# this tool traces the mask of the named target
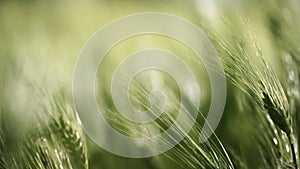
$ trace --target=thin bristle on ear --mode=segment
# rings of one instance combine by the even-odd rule
[[[285,138],[278,138],[283,139],[287,138],[289,140],[291,152],[290,159],[287,159],[286,163],[290,163],[291,160],[293,165],[297,169],[297,161],[295,155],[296,151],[292,137],[293,137],[294,133],[292,133],[291,114],[289,110],[290,106],[288,102],[287,97],[283,89],[283,87],[271,66],[266,60],[252,33],[247,29],[248,35],[244,35],[237,30],[235,28],[229,20],[225,15],[222,19],[223,23],[223,27],[226,33],[229,34],[230,40],[226,39],[222,36],[213,28],[206,28],[205,30],[216,47],[218,53],[222,59],[227,77],[230,81],[247,94],[252,102],[260,107],[258,110],[263,116],[259,118],[271,118],[270,122],[273,124],[285,133]],[[281,150],[284,150],[286,145],[282,144]],[[245,27],[249,27],[247,24]],[[252,52],[253,49],[256,52]],[[255,60],[259,62],[251,61]],[[259,66],[256,65],[258,62]]]

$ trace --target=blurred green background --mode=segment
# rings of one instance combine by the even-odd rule
[[[265,8],[268,8],[264,2],[256,1],[220,1],[197,0],[199,1],[157,0],[96,0],[86,1],[76,0],[72,1],[68,0],[40,1],[35,0],[21,1],[9,0],[5,1],[1,0],[0,5],[0,107],[6,110],[5,126],[9,129],[8,139],[11,141],[6,146],[13,151],[14,147],[20,140],[24,131],[34,125],[33,117],[35,112],[39,110],[39,106],[34,102],[35,92],[31,85],[47,89],[53,94],[63,93],[67,98],[71,98],[73,71],[81,49],[90,36],[101,27],[113,20],[129,14],[140,12],[165,12],[182,17],[197,25],[204,18],[218,30],[223,31],[218,27],[220,10],[231,20],[238,30],[242,30],[246,25],[241,24],[240,19],[249,20],[251,29],[267,58],[275,69],[279,77],[285,76],[282,72],[281,63],[278,59],[278,51],[274,46],[270,31]],[[231,156],[235,155],[246,160],[250,169],[260,162],[257,146],[252,142],[252,131],[256,128],[251,120],[251,108],[241,108],[241,104],[247,100],[239,89],[235,87],[228,81],[228,93],[225,111],[216,132],[221,141]],[[87,137],[88,141],[89,168],[120,169],[182,168],[175,162],[163,156],[143,159],[131,159],[117,156],[103,150],[96,145]],[[154,47],[167,49],[173,51],[184,58],[193,54],[181,45],[165,37],[150,36],[129,39],[113,50],[110,54],[112,59],[103,64],[103,70],[98,72],[109,73],[110,66],[119,60],[118,56],[125,56],[138,49],[148,47]],[[209,83],[205,80],[202,84],[203,92],[201,103],[203,107],[203,112],[209,108]],[[190,62],[196,70],[205,73],[203,65]],[[208,78],[204,75],[199,80]]]

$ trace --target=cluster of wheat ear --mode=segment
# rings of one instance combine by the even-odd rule
[[[260,161],[256,164],[249,163],[249,157],[243,156],[246,152],[223,140],[215,134],[205,143],[199,143],[199,134],[201,130],[201,121],[205,121],[205,117],[200,111],[197,120],[192,129],[179,144],[164,154],[149,160],[156,165],[151,165],[145,168],[161,168],[160,164],[167,160],[181,168],[195,169],[222,168],[281,168],[299,169],[300,151],[299,152],[300,136],[300,48],[299,44],[300,30],[299,3],[293,0],[274,2],[270,0],[264,0],[261,5],[269,7],[260,10],[260,14],[265,17],[265,21],[276,55],[271,58],[279,62],[278,71],[274,70],[269,57],[265,54],[252,30],[251,19],[239,17],[240,21],[233,20],[221,12],[219,13],[220,21],[217,28],[201,16],[197,16],[199,28],[201,28],[215,47],[224,67],[226,78],[233,88],[228,92],[237,100],[229,102],[236,105],[240,120],[231,124],[241,126],[245,120],[251,127],[247,129],[252,146],[257,149]],[[93,143],[89,143],[88,137],[83,133],[81,124],[73,107],[72,99],[61,96],[68,95],[66,90],[61,90],[58,96],[50,92],[41,92],[37,94],[32,93],[31,102],[36,105],[32,126],[26,128],[23,134],[12,145],[11,140],[16,140],[8,127],[10,109],[6,109],[6,105],[1,105],[0,116],[0,169],[84,169],[96,167],[88,163],[96,158],[102,159],[101,154],[93,158]],[[169,97],[167,108],[161,117],[150,124],[139,124],[130,122],[122,117],[117,111],[105,85],[101,97],[101,102],[107,106],[105,117],[111,126],[123,134],[133,137],[148,136],[154,135],[147,129],[156,128],[163,132],[174,123],[181,102],[178,92],[165,80],[162,84]],[[146,109],[150,106],[147,100],[151,87],[143,86],[138,80],[132,82],[133,87],[130,96],[142,109]],[[189,114],[189,110],[194,109],[192,102],[184,108],[184,113]],[[152,147],[144,143],[147,148],[152,149]],[[38,86],[33,90],[38,92]],[[182,132],[179,127],[177,133]],[[100,164],[106,161],[99,161]],[[1,98],[0,103],[4,103]],[[236,144],[240,141],[236,139]],[[169,144],[166,140],[165,144]]]

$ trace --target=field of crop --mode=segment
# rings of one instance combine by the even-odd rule
[[[232,168],[243,169],[299,169],[300,161],[300,30],[300,0],[294,0],[160,0],[73,0],[1,0],[0,5],[0,169],[171,169],[185,169]],[[102,51],[105,55],[100,61]]]

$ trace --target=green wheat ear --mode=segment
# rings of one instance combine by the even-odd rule
[[[167,152],[162,155],[172,160],[184,168],[198,169],[219,168],[228,168],[232,169],[234,167],[225,149],[222,144],[219,140],[215,134],[208,140],[204,143],[199,143],[199,134],[201,130],[201,125],[196,121],[193,127],[189,133],[185,137],[185,138],[174,147]],[[121,116],[117,111],[112,108],[108,112],[105,116],[111,125],[124,134],[134,137],[143,135],[147,134],[148,138],[150,136],[154,136],[158,133],[152,133],[150,130],[148,133],[144,133],[146,132],[149,126],[158,128],[160,131],[164,131],[170,127],[174,122],[177,114],[181,105],[181,100],[171,96],[177,95],[174,89],[167,84],[162,83],[162,88],[170,98],[170,103],[167,103],[167,107],[159,118],[150,124],[148,125],[133,123],[121,117]],[[135,89],[131,92],[135,93],[134,97],[141,107],[145,107],[147,104],[147,98],[149,91],[141,85],[141,81],[133,80],[132,84],[135,84]],[[190,114],[189,110],[194,106],[196,106],[190,103],[183,107],[184,111],[182,113]],[[182,134],[182,127],[178,125],[178,131],[176,130],[173,134],[177,132]],[[162,144],[166,144],[167,147],[170,144],[168,140],[162,140]],[[145,143],[145,147],[151,149],[155,148],[150,146]],[[169,137],[173,139],[172,134],[167,133]],[[199,111],[201,118],[206,118]]]
[[[87,150],[84,137],[74,111],[65,99],[59,98],[55,102],[53,96],[48,95],[44,95],[47,101],[40,98],[40,113],[35,114],[34,123],[35,124],[32,128],[26,129],[24,135],[21,140],[18,141],[18,145],[13,145],[17,148],[12,152],[8,152],[5,147],[7,134],[2,123],[3,117],[0,116],[1,123],[0,124],[0,169],[16,169],[20,168],[37,169],[56,169],[60,168],[75,169],[88,169]]]
[[[276,75],[271,67],[265,59],[261,50],[256,40],[249,30],[245,31],[250,33],[246,36],[239,32],[227,18],[222,16],[223,29],[229,38],[224,38],[224,35],[220,35],[219,32],[212,28],[208,28],[205,24],[203,26],[205,31],[215,46],[223,62],[226,75],[231,82],[247,94],[251,102],[261,108],[257,111],[262,114],[261,118],[271,119],[269,127],[274,124],[287,135],[278,138],[284,142],[287,137],[289,141],[292,154],[292,162],[295,168],[297,168],[297,162],[295,152],[296,152],[292,137],[293,137],[292,128],[290,121],[292,116],[289,110],[290,107],[286,95],[277,75]],[[280,151],[284,150],[286,145],[282,143]],[[257,60],[259,65],[255,64],[253,60]],[[248,28],[249,24],[244,27]],[[289,159],[286,163],[290,163]]]
[[[269,96],[264,91],[263,94],[264,107],[267,111],[270,116],[270,117],[274,123],[276,125],[288,135],[290,135],[291,131],[291,130],[284,115],[282,114],[285,114],[281,112],[284,111],[279,109],[281,108],[276,107],[276,106],[271,100]]]
[[[87,169],[88,167],[87,150],[86,152],[85,142],[83,139],[83,135],[82,135],[80,127],[76,121],[75,115],[72,111],[72,114],[69,113],[69,117],[64,114],[67,110],[62,108],[62,112],[58,113],[57,117],[52,118],[54,119],[50,123],[50,129],[53,134],[54,134],[56,139],[61,143],[68,154],[73,168],[83,169]]]
[[[57,97],[53,98],[51,95],[46,98],[50,98],[49,104],[44,104],[47,108],[47,114],[49,115],[49,119],[46,123],[46,127],[50,137],[57,146],[61,148],[61,150],[65,153],[68,158],[70,165],[73,169],[88,169],[88,164],[87,149],[84,135],[81,128],[80,123],[72,106],[68,104],[68,100],[62,97]]]
[[[68,157],[63,150],[62,150],[58,147],[57,147],[56,143],[51,140],[51,139],[44,137],[40,137],[36,138],[30,138],[30,139],[26,141],[25,145],[22,147],[21,152],[22,159],[24,168],[29,168],[52,169],[56,169],[60,167],[68,168],[72,168],[72,165],[71,165]]]

